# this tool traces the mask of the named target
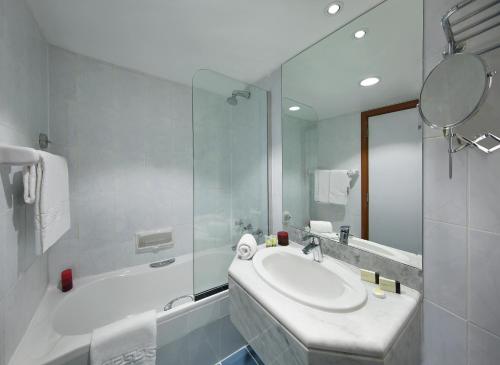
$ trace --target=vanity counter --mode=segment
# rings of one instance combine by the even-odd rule
[[[274,289],[263,280],[256,271],[251,260],[246,261],[235,258],[229,270],[231,300],[235,301],[236,311],[238,304],[245,305],[245,299],[237,296],[247,294],[278,323],[307,350],[325,351],[360,356],[382,360],[387,357],[393,346],[408,325],[419,313],[420,293],[402,285],[400,294],[387,293],[384,299],[377,298],[371,293],[376,284],[362,282],[367,292],[367,300],[361,308],[348,312],[331,312],[311,307],[293,300]],[[338,261],[344,266],[359,276],[359,269],[343,262]],[[259,320],[256,318],[247,318],[250,322]],[[248,316],[252,315],[252,310],[246,310]],[[259,249],[272,250],[273,248],[259,247]],[[330,257],[325,256],[325,260],[336,260]],[[292,244],[292,247],[301,248],[298,244]],[[245,323],[236,323],[241,327]]]

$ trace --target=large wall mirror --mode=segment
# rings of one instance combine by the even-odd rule
[[[423,1],[407,0],[387,0],[285,63],[282,69],[283,103],[283,224],[321,235],[325,238],[342,243],[410,265],[422,268],[422,128],[417,109],[417,99],[422,82]]]

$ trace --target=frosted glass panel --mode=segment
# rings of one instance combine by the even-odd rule
[[[194,189],[194,284],[195,293],[200,293],[227,284],[227,270],[235,254],[233,249],[244,232],[251,232],[261,243],[268,232],[267,160],[267,96],[266,91],[208,70],[200,70],[193,79]]]
[[[370,240],[383,243],[388,246],[410,252],[422,254],[422,184],[414,182],[422,180],[422,141],[420,133],[417,133],[420,122],[417,109],[409,109],[381,115],[370,118],[369,139],[369,174],[370,212],[369,216]]]

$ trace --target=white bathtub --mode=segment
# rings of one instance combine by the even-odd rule
[[[193,264],[192,255],[185,255],[176,258],[176,262],[162,268],[150,268],[148,264],[75,280],[74,287],[69,293],[63,293],[54,286],[50,286],[41,302],[27,331],[8,365],[62,365],[80,358],[86,360],[89,349],[92,330],[130,315],[153,309],[157,309],[158,339],[158,348],[180,338],[188,333],[228,314],[226,291],[197,302],[184,304],[165,312],[163,308],[169,301],[180,296],[193,294]],[[212,262],[222,255],[226,259],[227,249],[212,250],[196,256],[202,266],[204,260]]]

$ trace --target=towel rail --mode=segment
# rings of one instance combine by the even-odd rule
[[[12,165],[19,166],[24,166],[36,164],[40,161],[40,156],[38,151],[32,148],[26,147],[9,145],[5,144],[0,144],[0,164]]]
[[[462,16],[455,20],[450,22],[450,26],[455,26],[485,11],[499,3],[499,1],[495,0],[469,13]],[[464,7],[476,1],[477,0],[470,0],[457,5],[457,10],[459,10]]]
[[[347,172],[348,177],[352,178],[358,175],[359,175],[359,170],[355,169],[349,169]],[[316,170],[323,170],[321,169],[317,169],[313,170],[308,170],[307,173],[310,174],[314,174]],[[326,170],[330,170],[330,169],[323,169]],[[335,170],[336,169],[332,169],[331,170]]]
[[[485,12],[500,4],[500,0],[494,0],[474,10],[472,10],[453,20],[451,18],[459,12],[466,12],[466,8],[478,0],[466,0],[449,9],[447,13],[442,17],[441,24],[447,40],[447,47],[446,54],[452,54],[460,52],[464,49],[464,43],[469,40],[500,26],[500,22],[496,22],[492,24],[486,25],[488,22],[500,17],[500,10],[496,10],[489,14],[481,16]],[[500,47],[500,41],[481,50],[472,53],[481,54],[489,52]],[[456,26],[471,19],[471,22],[461,27]],[[479,16],[479,19],[473,20],[476,16]],[[481,24],[486,26],[481,28]],[[470,30],[472,32],[467,34]],[[460,37],[456,36],[463,35]]]

